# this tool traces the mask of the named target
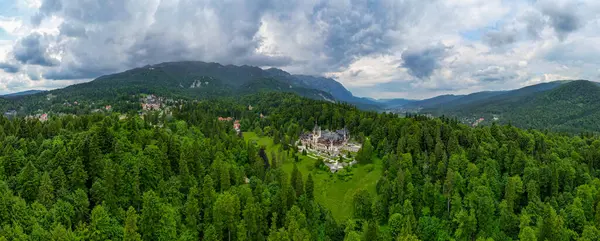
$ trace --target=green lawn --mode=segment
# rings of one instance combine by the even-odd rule
[[[358,165],[351,167],[349,171],[352,175],[344,180],[341,178],[341,174],[332,174],[328,171],[318,170],[313,168],[316,160],[306,156],[300,156],[300,161],[297,163],[299,171],[303,174],[305,182],[309,173],[312,173],[315,183],[315,187],[314,192],[316,200],[331,211],[334,216],[338,221],[342,221],[351,217],[352,213],[352,198],[354,193],[359,189],[363,188],[369,190],[375,198],[375,189],[376,183],[381,175],[381,161],[376,159],[371,168],[366,165]],[[274,145],[272,139],[268,137],[258,137],[254,132],[245,132],[243,134],[246,141],[253,140],[258,142],[258,144],[266,146],[268,152],[274,149],[278,150],[280,145]],[[288,158],[289,162],[283,163],[282,167],[288,174],[292,172],[294,163],[292,158]]]

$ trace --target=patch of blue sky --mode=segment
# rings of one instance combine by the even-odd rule
[[[0,0],[0,16],[9,17],[23,16],[21,15],[23,14],[19,9],[15,0]]]
[[[467,40],[472,41],[480,41],[485,34],[490,31],[498,30],[502,29],[502,28],[505,23],[505,19],[501,19],[499,20],[491,23],[484,27],[480,28],[473,29],[460,32],[460,36]]]
[[[474,30],[469,30],[460,32],[460,35],[465,39],[471,41],[480,41],[483,34],[483,31],[480,29],[472,29]]]
[[[12,39],[13,37],[13,36],[9,34],[6,30],[0,27],[0,40]]]

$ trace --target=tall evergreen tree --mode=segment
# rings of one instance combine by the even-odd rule
[[[40,180],[39,189],[37,199],[39,202],[47,207],[51,207],[54,202],[54,188],[48,172],[45,172],[42,176]]]
[[[141,235],[136,231],[138,230],[137,223],[138,216],[134,208],[130,206],[127,212],[126,216],[125,225],[123,233],[123,240],[126,241],[141,241]]]
[[[309,200],[314,200],[314,183],[313,179],[312,174],[309,173],[306,183],[306,195]]]

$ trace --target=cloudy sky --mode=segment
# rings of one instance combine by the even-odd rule
[[[581,79],[598,80],[600,73],[600,1],[595,0],[342,0],[321,1],[317,0],[292,1],[287,0],[0,0],[0,94],[30,89],[50,89],[90,80],[99,76],[149,64],[181,60],[197,60],[230,64],[245,64],[265,67],[277,67],[296,74],[310,74],[334,77],[356,95],[380,98],[424,98],[447,93],[461,94],[484,90],[510,89],[537,83],[561,79]]]

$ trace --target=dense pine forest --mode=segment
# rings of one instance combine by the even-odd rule
[[[333,240],[390,240],[541,240],[600,240],[600,137],[587,135],[571,136],[533,130],[524,130],[508,125],[471,128],[452,119],[417,116],[402,118],[394,114],[361,111],[353,106],[308,99],[285,93],[262,93],[235,99],[189,102],[174,110],[172,118],[142,117],[132,111],[124,118],[117,113],[54,116],[47,121],[0,118],[0,197],[0,240]],[[296,169],[289,174],[281,169],[283,162],[294,162],[299,154],[293,145],[300,134],[312,128],[316,123],[328,129],[347,128],[363,146],[356,156],[360,165],[368,165],[375,160],[381,160],[382,174],[376,185],[376,191],[359,190],[353,194],[353,209],[349,219],[339,221],[315,198],[313,174],[324,170],[315,169],[307,176]],[[259,133],[280,143],[286,158],[266,152],[263,146],[243,140],[245,131]],[[222,115],[241,120],[242,134],[235,133],[230,122],[217,120]]]

